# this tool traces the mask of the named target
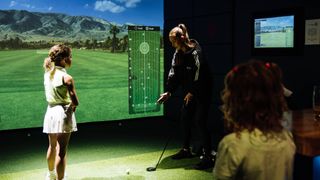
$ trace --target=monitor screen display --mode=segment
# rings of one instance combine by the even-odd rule
[[[250,38],[251,36],[251,45],[252,55],[257,56],[279,56],[277,55],[285,56],[300,55],[303,53],[304,31],[304,16],[303,9],[299,8],[292,8],[288,9],[279,9],[261,12],[253,13],[250,21],[251,31]]]
[[[293,48],[294,46],[294,15],[287,15],[289,16],[285,16],[271,17],[254,19],[254,47],[257,48]]]

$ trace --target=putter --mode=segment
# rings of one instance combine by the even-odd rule
[[[149,172],[154,171],[156,171],[156,170],[158,166],[165,151],[170,140],[170,137],[172,136],[169,136],[164,147],[159,159],[155,167],[149,167],[145,169]]]

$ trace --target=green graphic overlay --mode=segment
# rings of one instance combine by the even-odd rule
[[[160,92],[160,28],[153,26],[128,26],[128,32],[129,40],[128,61],[129,99],[129,114],[148,112],[160,111],[160,106],[156,102],[159,96]]]

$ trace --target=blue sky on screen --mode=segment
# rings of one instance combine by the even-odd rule
[[[44,12],[61,13],[74,16],[89,16],[101,18],[110,22],[114,22],[120,24],[129,23],[141,25],[158,26],[163,27],[163,0],[0,0],[0,9],[3,10],[15,9],[18,10],[25,10],[33,12]]]
[[[283,27],[288,26],[293,26],[294,24],[294,16],[281,16],[279,17],[265,18],[257,19],[260,20],[266,20],[260,25],[265,26],[279,26]]]

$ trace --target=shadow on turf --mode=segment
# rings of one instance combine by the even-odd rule
[[[81,178],[81,180],[145,180],[145,177],[141,176],[133,175],[126,175],[124,176],[105,177],[91,177]]]
[[[162,169],[172,169],[183,168],[186,170],[195,170],[194,166],[198,163],[199,163],[200,160],[198,156],[195,156],[191,158],[188,158],[179,160],[175,160],[170,157],[172,156],[167,156],[169,157],[165,157],[159,164],[157,168]],[[200,171],[212,172],[212,168],[207,168],[209,169],[202,170]]]

